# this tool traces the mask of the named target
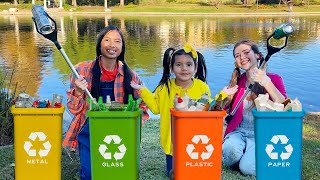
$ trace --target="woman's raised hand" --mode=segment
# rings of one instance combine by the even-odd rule
[[[228,95],[232,95],[236,93],[238,89],[238,85],[236,85],[234,86],[229,88],[228,86],[225,86],[222,91]]]
[[[264,86],[269,82],[272,80],[266,75],[266,65],[263,69],[259,69],[255,67],[253,73],[252,77],[251,77],[253,81],[258,83],[262,86]]]
[[[137,82],[131,81],[130,84],[132,88],[140,90],[138,89],[140,89],[144,87],[146,86],[142,83],[140,84],[135,83]]]

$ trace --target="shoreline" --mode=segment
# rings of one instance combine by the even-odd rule
[[[49,14],[60,15],[109,15],[140,16],[205,16],[227,16],[231,17],[240,16],[313,16],[320,15],[320,12],[266,12],[258,13],[254,12],[250,13],[191,13],[185,12],[185,13],[163,12],[114,12],[110,11],[102,12],[104,11],[90,12],[70,12],[56,8],[54,9],[48,9],[46,10]],[[31,9],[30,11],[24,10],[21,11],[15,12],[2,11],[0,12],[0,16],[6,16],[11,15],[15,16],[32,15]]]

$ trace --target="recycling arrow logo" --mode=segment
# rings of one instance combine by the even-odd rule
[[[106,143],[107,144],[110,144],[112,141],[113,139],[114,144],[119,144],[118,148],[119,152],[115,152],[113,156],[116,160],[119,160],[123,158],[126,152],[126,148],[124,144],[120,144],[122,140],[118,135],[107,135],[104,139],[104,141],[106,144],[100,144],[99,149],[100,154],[105,158],[103,159],[112,159],[112,154],[111,152],[107,152],[108,149]]]
[[[187,146],[186,151],[188,155],[189,155],[191,159],[199,159],[199,152],[194,152],[195,149],[194,144],[198,144],[200,141],[201,139],[202,144],[208,144],[205,148],[206,148],[207,152],[202,152],[200,156],[201,156],[202,160],[205,160],[210,158],[214,150],[214,148],[212,144],[209,144],[208,143],[210,139],[205,135],[195,135],[192,139],[193,144],[187,144]]]
[[[281,144],[287,144],[289,140],[285,135],[274,135],[271,139],[271,141],[273,144],[267,144],[267,145],[265,150],[268,155],[270,158],[275,160],[279,158],[278,153],[272,151],[275,149],[273,145],[274,144],[277,144],[279,141],[280,139]],[[286,152],[281,152],[280,157],[283,160],[289,159],[293,151],[293,148],[291,144],[289,144],[285,146]]]
[[[28,155],[32,157],[36,156],[37,152],[37,150],[36,149],[32,149],[33,144],[29,141],[25,141],[24,148],[24,149]],[[45,141],[47,136],[42,132],[33,132],[29,135],[29,138],[33,143],[38,137],[39,141]],[[43,149],[40,149],[38,152],[38,153],[40,157],[44,157],[47,156],[51,148],[51,145],[49,141],[47,141],[43,143]]]

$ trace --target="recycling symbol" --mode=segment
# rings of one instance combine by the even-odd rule
[[[212,144],[209,144],[208,143],[210,139],[205,135],[195,135],[192,139],[192,141],[194,144],[187,144],[186,152],[187,152],[191,159],[199,159],[199,153],[197,152],[193,152],[195,148],[194,145],[195,144],[198,144],[201,139],[202,144],[208,144],[205,148],[206,148],[207,152],[202,152],[201,155],[202,160],[205,160],[210,158],[214,150],[214,148]]]
[[[119,152],[115,152],[113,156],[116,160],[122,159],[125,154],[126,150],[126,148],[124,144],[122,144],[120,145],[122,139],[117,135],[108,135],[104,138],[104,142],[107,144],[110,144],[113,139],[114,144],[119,144],[118,148]],[[108,147],[104,144],[100,144],[99,149],[100,154],[105,158],[103,159],[112,159],[112,154],[111,152],[107,152]]]
[[[24,148],[24,149],[28,155],[33,157],[36,156],[37,152],[37,150],[36,149],[32,149],[33,144],[29,141],[25,141]],[[47,156],[51,148],[51,145],[49,141],[47,141],[43,143],[43,148],[45,149],[40,149],[38,152],[38,153],[40,157],[44,157]],[[39,140],[40,141],[45,141],[47,136],[42,132],[33,132],[29,135],[29,139],[34,142],[38,136]]]
[[[285,135],[274,135],[271,139],[271,141],[273,144],[277,144],[279,141],[280,139],[281,144],[287,144],[289,140]],[[270,158],[275,160],[279,158],[277,152],[273,152],[274,148],[275,149],[273,145],[268,143],[265,150],[268,155]],[[280,157],[283,160],[289,159],[293,151],[293,148],[291,144],[289,144],[285,146],[286,152],[281,152]]]

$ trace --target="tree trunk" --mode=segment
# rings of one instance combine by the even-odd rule
[[[123,7],[124,5],[124,0],[120,0],[120,7]]]
[[[60,9],[64,8],[62,6],[63,3],[62,0],[60,0],[59,7]]]
[[[46,0],[44,0],[44,6],[43,4],[45,10],[46,8],[47,10],[47,4]]]
[[[18,0],[14,0],[14,5],[18,5]]]
[[[35,0],[32,0],[32,4],[35,4]]]
[[[292,12],[293,10],[292,11],[293,4],[293,0],[288,0],[287,3],[288,8],[288,12]]]
[[[107,9],[108,8],[107,4],[107,0],[104,0],[104,8]]]
[[[72,0],[72,6],[77,7],[77,1],[76,0]]]
[[[288,12],[292,12],[293,11],[292,8],[293,7],[292,3],[289,3],[288,6]]]

